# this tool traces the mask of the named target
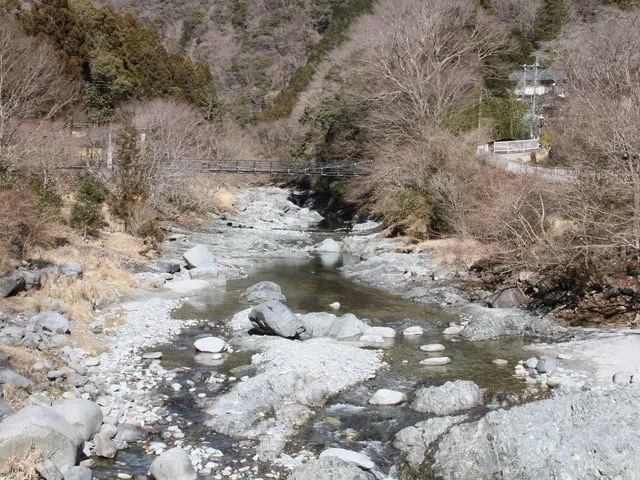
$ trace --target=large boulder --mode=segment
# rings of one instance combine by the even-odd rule
[[[405,428],[396,433],[394,442],[394,446],[403,452],[406,456],[406,460],[414,469],[418,469],[425,459],[425,455],[428,448],[444,433],[452,426],[465,420],[467,416],[460,416],[454,417],[448,416],[446,417],[437,417],[426,420]]]
[[[0,368],[0,384],[5,384],[13,388],[21,388],[25,389],[28,388],[31,382],[27,378],[20,374],[14,371],[7,368]]]
[[[43,312],[36,315],[33,319],[36,324],[45,330],[55,333],[63,334],[68,332],[70,328],[69,320],[64,316],[57,312]]]
[[[98,405],[88,400],[80,399],[67,399],[51,408],[66,420],[72,425],[76,427],[86,441],[90,439],[100,430],[103,419],[103,413]]]
[[[503,309],[508,308],[516,308],[526,303],[527,299],[518,287],[510,287],[500,291],[493,295],[488,300],[488,305],[492,308],[499,308]]]
[[[26,289],[26,282],[24,277],[18,273],[12,273],[4,277],[0,278],[0,298],[8,297],[16,294]]]
[[[432,468],[436,478],[467,479],[515,479],[524,480],[637,478],[640,471],[640,444],[638,440],[640,429],[640,397],[636,388],[627,386],[606,390],[595,390],[555,397],[510,408],[491,411],[479,421],[452,426],[440,439],[434,454],[435,463]]]
[[[476,407],[482,405],[483,401],[484,392],[478,385],[471,381],[463,380],[458,380],[451,382],[446,382],[445,385],[422,388],[415,392],[415,398],[410,407],[418,412],[427,413],[432,413],[438,415],[447,415]]]
[[[196,268],[216,268],[215,258],[214,257],[205,245],[199,244],[184,252],[183,257],[187,264],[187,267],[191,269]]]
[[[249,287],[241,298],[244,302],[251,303],[262,302],[272,300],[285,301],[286,297],[283,294],[280,286],[273,282],[269,281],[261,281]]]
[[[334,456],[330,456],[320,458],[316,461],[307,464],[295,470],[288,478],[288,480],[374,480],[374,476],[353,464]]]
[[[299,338],[300,334],[304,332],[305,328],[301,321],[287,306],[280,302],[275,300],[271,300],[260,304],[253,308],[249,314],[249,318],[256,330],[263,334],[276,335],[288,338]]]
[[[319,458],[332,457],[336,457],[348,463],[354,464],[363,469],[368,470],[374,469],[375,465],[371,459],[367,455],[350,450],[339,448],[330,448],[323,451],[319,456]]]
[[[558,332],[558,326],[548,318],[530,314],[521,310],[505,309],[493,309],[474,304],[470,304],[465,307],[465,317],[469,322],[459,335],[466,340],[477,341],[498,338],[504,336],[547,336]]]
[[[197,475],[192,463],[189,454],[184,450],[180,448],[173,448],[159,455],[152,463],[150,469],[150,474],[157,480],[197,480]]]
[[[45,407],[37,406],[29,406],[8,417],[0,423],[0,465],[5,463],[9,458],[23,456],[33,447],[42,453],[44,457],[49,458],[58,468],[62,469],[75,465],[80,450],[84,442],[84,438],[78,429],[53,410]]]
[[[75,466],[69,468],[63,472],[64,476],[64,480],[93,480],[93,474],[90,468],[82,466]]]
[[[328,335],[333,338],[348,338],[357,336],[362,334],[369,326],[366,322],[357,318],[354,314],[348,313],[336,319],[329,330]]]

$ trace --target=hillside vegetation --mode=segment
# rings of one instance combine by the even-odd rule
[[[17,258],[40,241],[53,241],[40,233],[47,221],[69,222],[85,234],[100,235],[105,203],[128,232],[158,241],[157,220],[207,208],[206,198],[196,187],[194,158],[288,158],[302,163],[367,162],[371,175],[348,183],[326,178],[311,185],[340,204],[385,217],[390,234],[405,234],[419,239],[453,235],[479,240],[502,267],[496,281],[512,281],[517,277],[532,279],[528,288],[550,305],[574,305],[580,298],[610,286],[621,288],[640,263],[640,68],[638,31],[640,9],[634,0],[264,0],[130,1],[36,0],[25,3],[4,1],[0,53],[4,65],[0,117],[0,193],[25,212],[23,223],[6,220],[11,226],[0,239]],[[546,163],[571,166],[581,173],[570,181],[552,183],[543,178],[513,175],[476,162],[475,146],[497,138],[527,138],[531,132],[540,133]],[[104,178],[81,178],[66,192],[54,165],[70,161],[71,141],[64,123],[84,118],[109,127],[92,133],[91,147],[104,152],[108,130],[114,135],[116,173]],[[517,97],[507,75],[537,61],[543,66],[567,69],[568,78],[563,95],[540,104],[545,119],[533,118],[528,105]],[[63,215],[65,193],[78,199],[70,217]],[[614,315],[633,316],[636,306],[626,306]]]

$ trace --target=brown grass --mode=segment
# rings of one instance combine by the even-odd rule
[[[15,388],[5,383],[2,387],[2,394],[4,402],[15,411],[24,407],[28,402],[29,394],[26,390],[19,388]]]
[[[4,465],[0,473],[6,480],[39,480],[39,475],[35,469],[36,465],[42,461],[43,457],[42,453],[33,445],[31,445],[30,449],[21,456],[11,456]]]
[[[21,346],[12,346],[0,344],[0,352],[1,352],[9,357],[9,366],[13,369],[24,375],[29,376],[33,375],[34,371],[33,367],[36,362],[43,360],[44,356],[42,352],[35,351]]]

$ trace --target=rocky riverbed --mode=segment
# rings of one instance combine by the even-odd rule
[[[0,460],[5,478],[21,478],[19,460],[31,458],[43,479],[155,478],[161,480],[290,478],[295,479],[480,478],[635,478],[636,409],[636,368],[640,366],[635,332],[606,332],[564,328],[552,320],[515,308],[521,301],[517,291],[479,292],[464,288],[468,273],[445,262],[430,249],[406,248],[406,239],[386,239],[371,233],[379,227],[374,221],[355,227],[351,234],[333,238],[309,234],[322,219],[317,213],[288,201],[288,191],[267,187],[237,192],[232,212],[195,232],[175,229],[167,234],[165,258],[147,266],[136,261],[138,288],[112,305],[96,307],[88,332],[93,347],[83,346],[71,334],[82,326],[56,299],[39,302],[37,311],[3,309],[0,340],[5,347],[0,380],[8,404],[0,404]],[[44,268],[22,268],[0,283],[5,295],[37,284],[37,275],[58,275],[82,281],[83,264],[64,262]],[[276,264],[283,287],[270,281]],[[31,368],[17,371],[27,355]],[[342,279],[333,273],[341,265]]]

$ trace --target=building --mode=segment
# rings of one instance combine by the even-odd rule
[[[533,68],[515,72],[509,74],[509,79],[513,85],[516,95],[523,97],[531,97],[535,95],[547,95],[552,94],[560,96],[564,96],[565,92],[565,88],[568,78],[567,71],[559,68],[539,69]]]

